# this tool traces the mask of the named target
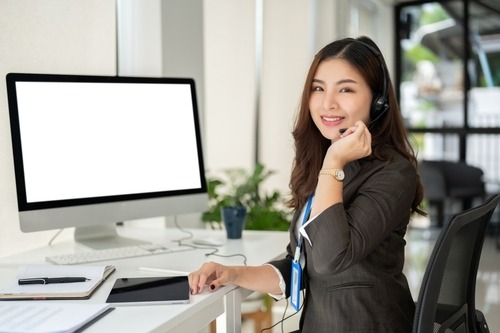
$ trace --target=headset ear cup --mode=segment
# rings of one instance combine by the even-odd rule
[[[379,96],[377,96],[377,97],[373,99],[371,110],[371,118],[372,120],[378,117],[383,110],[385,102],[385,100],[383,97]]]
[[[381,118],[389,109],[389,104],[387,100],[382,96],[378,96],[378,97],[374,99],[372,103],[371,114],[371,121],[372,123]]]
[[[379,113],[379,117],[383,116],[383,115],[389,111],[389,103],[386,101],[384,101],[384,103],[382,105],[381,111]]]

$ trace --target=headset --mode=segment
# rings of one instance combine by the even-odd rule
[[[388,79],[389,75],[381,52],[374,47],[364,42],[357,39],[351,38],[347,38],[346,40],[358,43],[365,46],[368,49],[376,56],[380,64],[382,72],[383,78],[383,88],[381,93],[374,96],[371,106],[370,111],[370,115],[371,119],[370,126],[374,124],[378,120],[386,113],[387,113],[390,107],[389,103],[388,92]]]

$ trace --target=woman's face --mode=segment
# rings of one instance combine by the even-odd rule
[[[320,63],[314,76],[311,89],[312,89],[309,101],[309,108],[312,119],[319,130],[324,137],[332,141],[337,140],[340,136],[339,129],[354,126],[355,122],[360,120],[368,124],[370,120],[370,110],[372,98],[372,93],[370,88],[359,72],[345,60],[333,58],[325,60]]]

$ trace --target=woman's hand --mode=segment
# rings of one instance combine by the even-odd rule
[[[371,146],[371,134],[366,126],[362,121],[357,121],[354,126],[350,127],[342,134],[340,138],[332,143],[328,149],[321,168],[328,169],[343,169],[346,164],[352,161],[357,160],[370,155],[372,151]],[[343,202],[343,183],[338,181],[330,176],[318,177],[318,183],[315,190],[315,196],[312,207],[311,216],[316,216],[328,208],[335,204]]]
[[[209,285],[210,290],[214,290],[221,286],[228,284],[234,284],[236,273],[236,268],[222,265],[214,262],[207,262],[202,265],[198,270],[191,273],[188,276],[189,283],[192,295],[196,295],[202,291],[205,285]]]
[[[339,138],[341,139],[334,141],[328,150],[323,163],[323,168],[343,168],[345,164],[368,156],[372,153],[371,144],[371,134],[363,121],[357,121],[354,126],[348,128]]]
[[[222,286],[231,284],[239,286],[247,289],[264,293],[269,293],[277,295],[282,293],[280,286],[280,279],[274,268],[270,265],[252,266],[227,266],[212,262],[206,262],[198,270],[191,273],[188,276],[189,283],[192,295],[200,294],[207,284],[212,291]]]

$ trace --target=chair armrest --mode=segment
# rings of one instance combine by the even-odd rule
[[[483,333],[490,333],[489,328],[486,322],[486,320],[483,313],[479,310],[476,309],[476,320],[475,322],[478,332]]]

